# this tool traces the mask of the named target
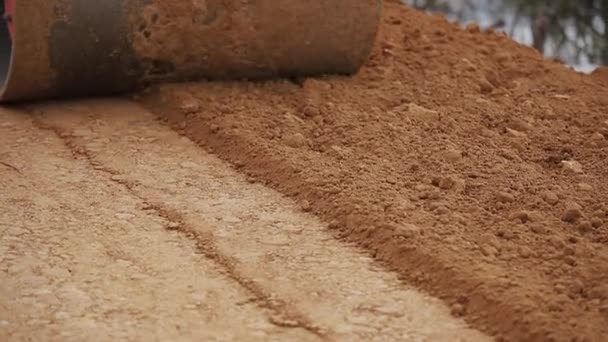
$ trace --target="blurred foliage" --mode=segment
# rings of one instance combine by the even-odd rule
[[[529,44],[546,55],[559,58],[571,64],[577,64],[587,62],[608,65],[608,0],[455,0],[403,0],[408,4],[419,9],[448,14],[451,18],[460,21],[479,20],[481,15],[492,19],[491,27],[504,30],[512,36],[519,30],[526,29],[531,37]]]
[[[558,55],[565,55],[570,59],[579,60],[584,54],[592,61],[602,64],[608,64],[608,37],[606,27],[608,23],[608,0],[556,0],[552,1],[538,0],[507,0],[504,4],[515,10],[517,20],[523,17],[529,18],[533,39],[533,46],[541,52],[546,52],[548,41],[552,42]]]

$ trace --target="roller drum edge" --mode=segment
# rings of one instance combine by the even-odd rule
[[[85,96],[109,95],[133,91],[151,83],[233,79],[264,79],[278,77],[303,77],[330,74],[355,74],[368,57],[375,40],[381,16],[382,0],[261,0],[244,2],[240,0],[7,0],[0,1],[8,21],[0,25],[0,77],[3,86],[0,95],[0,103]]]

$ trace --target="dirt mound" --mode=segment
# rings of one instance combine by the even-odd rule
[[[608,85],[608,67],[599,67],[590,75],[593,77],[598,81],[604,83],[607,87]]]
[[[339,237],[356,242],[388,266],[401,272],[404,279],[451,303],[454,313],[465,316],[475,327],[508,340],[577,340],[600,341],[608,339],[608,158],[608,88],[597,78],[577,73],[556,62],[544,60],[535,50],[517,44],[504,36],[472,26],[464,30],[440,17],[431,17],[393,2],[387,3],[379,39],[369,63],[356,77],[276,82],[170,85],[144,100],[177,129],[248,174],[251,181],[262,181],[299,201],[303,208],[324,218]]]

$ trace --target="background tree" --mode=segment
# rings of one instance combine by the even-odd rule
[[[608,65],[608,0],[493,0],[403,0],[408,4],[419,9],[445,13],[452,19],[460,22],[475,21],[485,21],[488,26],[504,30],[513,37],[524,35],[529,38],[524,40],[545,55],[559,58],[570,64],[579,65],[588,63]]]
[[[523,18],[528,20],[533,38],[533,45],[536,49],[545,54],[549,51],[570,61],[580,62],[582,58],[587,58],[591,61],[600,64],[608,64],[608,37],[606,28],[608,21],[608,0],[556,0],[552,1],[538,0],[505,0],[503,6],[514,9],[516,14],[516,23]],[[551,49],[548,45],[552,45]]]

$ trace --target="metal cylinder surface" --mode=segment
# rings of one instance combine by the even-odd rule
[[[366,60],[372,48],[380,20],[382,0],[170,0],[13,0],[12,39],[5,22],[0,30],[0,77],[3,85],[0,95],[0,102],[49,99],[78,96],[108,95],[133,91],[149,83],[190,81],[206,79],[257,79],[355,73]]]

